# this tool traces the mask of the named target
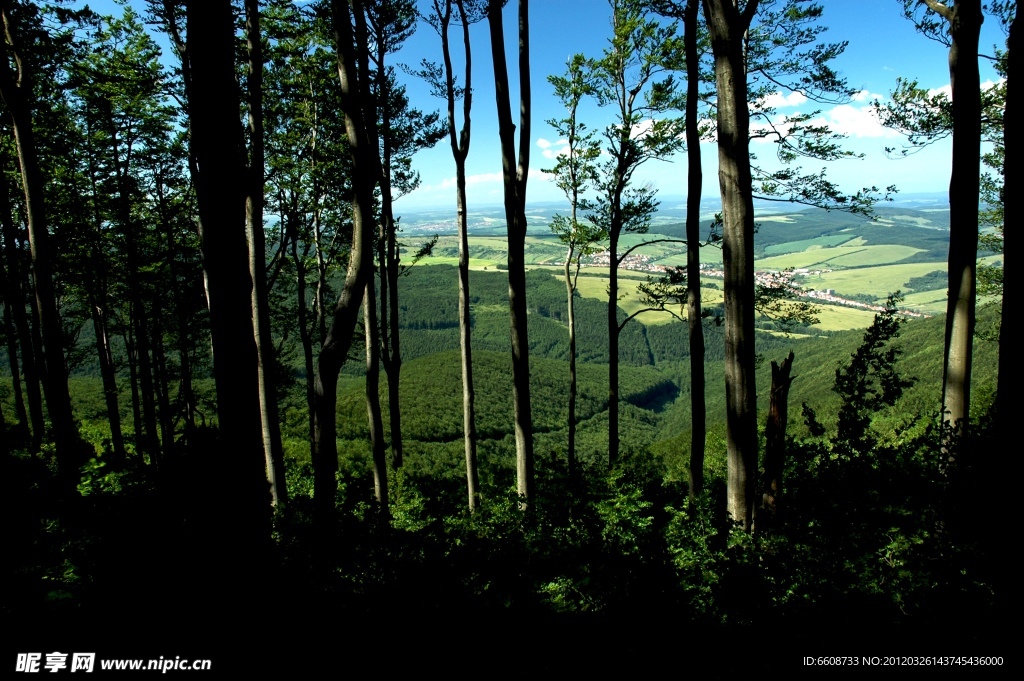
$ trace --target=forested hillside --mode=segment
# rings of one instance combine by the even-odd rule
[[[1012,152],[1010,71],[1019,51],[1014,2],[911,0],[895,4],[910,28],[949,46],[952,89],[927,90],[902,74],[885,97],[852,88],[834,67],[851,43],[827,33],[825,7],[805,0],[616,0],[576,4],[491,0],[129,0],[113,3],[0,0],[0,307],[0,475],[6,483],[3,614],[17,671],[92,671],[115,659],[153,659],[160,671],[305,676],[438,670],[493,674],[496,660],[511,660],[510,674],[727,673],[899,659],[927,665],[1009,665],[1010,584],[1003,458],[1014,449],[1007,397],[1018,371],[1004,312],[1016,291],[1003,228],[1021,194],[1004,159]],[[828,175],[838,162],[862,158],[843,123],[853,107],[914,149],[954,141],[949,202],[890,205],[899,186],[844,187]],[[981,26],[1002,28],[988,83],[978,82]],[[714,154],[720,193],[709,197],[700,173]],[[554,26],[575,56],[553,61]],[[659,191],[684,188],[683,203],[662,207]],[[565,34],[570,4],[581,30]]]

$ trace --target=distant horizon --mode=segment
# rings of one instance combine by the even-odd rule
[[[893,194],[890,201],[880,201],[877,207],[913,207],[917,205],[933,206],[948,202],[948,190],[926,192],[910,192]],[[414,216],[442,211],[455,213],[454,195],[451,202],[440,202],[436,204],[424,203],[411,204],[407,207],[400,201],[396,203],[395,210],[397,216]],[[792,212],[806,210],[813,207],[783,200],[779,201],[758,199],[754,198],[755,210],[762,213],[769,211],[773,213]],[[685,204],[688,197],[684,194],[658,194],[660,204],[657,214],[685,211]],[[530,200],[528,195],[526,212],[547,209],[563,210],[569,207],[568,200],[548,199]],[[491,213],[505,210],[502,202],[473,203],[471,199],[467,208],[467,214]],[[702,209],[720,208],[721,204],[720,197],[717,192],[711,196],[702,197],[701,202]]]

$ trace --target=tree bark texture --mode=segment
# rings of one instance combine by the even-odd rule
[[[367,282],[364,299],[363,312],[366,352],[366,368],[365,391],[374,476],[375,496],[381,516],[387,522],[389,517],[388,475],[381,403],[379,393],[380,369],[380,352],[374,278],[370,277]]]
[[[460,132],[456,133],[455,101],[456,97],[448,29],[451,17],[451,1],[445,1],[445,15],[440,16],[442,45],[445,73],[445,90],[447,106],[447,127],[451,149],[456,166],[456,180],[457,224],[459,243],[459,317],[462,387],[464,446],[467,487],[467,501],[470,512],[476,512],[480,502],[479,474],[477,464],[477,434],[475,418],[475,391],[473,379],[471,328],[467,199],[466,188],[466,160],[471,142],[472,66],[471,45],[469,37],[469,25],[463,2],[456,0],[461,24],[466,65],[464,73],[465,81],[463,97],[463,124]]]
[[[358,79],[357,72],[366,73],[367,48],[365,18],[360,0],[347,3],[340,0],[332,0],[331,5],[343,107],[350,150],[353,158],[353,230],[349,261],[344,284],[333,312],[316,368],[316,423],[314,439],[314,500],[321,525],[333,518],[336,487],[337,455],[336,428],[337,378],[351,345],[365,288],[373,269],[373,216],[374,189],[381,172],[376,140],[367,124],[376,117],[368,117],[362,107],[372,102],[367,81]],[[353,36],[353,17],[357,25]],[[357,59],[361,61],[362,69],[357,68]]]
[[[577,424],[576,409],[578,394],[577,371],[577,349],[575,319],[575,280],[572,275],[571,269],[574,255],[577,259],[577,275],[579,267],[579,256],[574,253],[575,249],[570,246],[566,255],[564,270],[567,300],[567,309],[569,340],[569,364],[570,380],[568,400],[567,432],[567,468],[570,481],[575,481],[577,476],[576,437]],[[575,226],[577,218],[575,203],[572,207],[572,221]]]
[[[248,60],[247,95],[250,148],[247,189],[245,205],[250,277],[252,281],[251,305],[254,312],[252,320],[258,361],[257,372],[263,444],[267,477],[273,503],[286,503],[288,498],[286,486],[280,423],[273,371],[273,353],[267,284],[265,238],[263,229],[264,181],[265,156],[262,88],[264,63],[259,4],[258,0],[245,0],[245,8]]]
[[[618,463],[620,446],[619,431],[619,336],[620,328],[618,318],[618,281],[617,277],[619,261],[618,250],[618,240],[622,225],[620,208],[622,192],[617,189],[609,233],[609,273],[607,317],[609,375],[608,382],[608,407],[609,427],[608,436],[609,468]]]
[[[684,45],[687,73],[687,95],[685,117],[687,148],[687,201],[686,218],[687,252],[687,321],[691,371],[690,388],[691,414],[691,443],[689,465],[689,497],[694,501],[703,491],[706,430],[705,373],[704,369],[705,347],[701,299],[700,258],[700,204],[702,192],[702,174],[698,109],[700,89],[698,42],[698,24],[699,0],[688,0],[684,15]]]
[[[525,196],[529,165],[531,101],[529,55],[528,0],[519,0],[519,16],[520,139],[517,165],[515,147],[515,130],[511,110],[508,72],[505,52],[501,0],[490,0],[488,14],[504,179],[504,200],[508,238],[508,260],[510,323],[513,380],[514,425],[516,447],[517,490],[525,509],[532,502],[534,483],[534,455],[532,413],[530,398],[530,380],[525,265],[525,239],[526,235]]]
[[[948,262],[948,297],[946,318],[943,384],[943,420],[954,429],[965,430],[970,416],[970,393],[976,305],[976,268],[978,236],[981,116],[980,79],[977,58],[982,17],[981,0],[955,0],[949,18],[951,41],[949,53],[949,68],[952,91],[953,131],[952,171],[950,182],[950,240]]]
[[[715,60],[719,178],[723,216],[723,252],[725,323],[725,371],[727,415],[727,510],[729,517],[747,531],[751,531],[758,453],[754,336],[754,216],[749,148],[749,119],[743,39],[758,4],[757,0],[748,0],[742,11],[729,0],[704,0],[704,10]]]

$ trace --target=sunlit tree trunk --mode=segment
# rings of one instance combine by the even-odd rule
[[[689,494],[692,501],[703,492],[706,431],[705,372],[704,368],[705,348],[702,313],[700,267],[700,205],[702,194],[702,174],[698,109],[700,94],[700,69],[698,43],[699,0],[687,0],[684,16],[684,45],[687,73],[686,127],[687,151],[687,198],[686,221],[687,261],[687,319],[690,362],[691,441],[689,467]]]
[[[525,267],[525,242],[527,227],[525,212],[526,188],[529,168],[531,100],[530,82],[528,0],[519,0],[519,71],[520,113],[518,163],[515,148],[515,125],[512,118],[503,26],[501,0],[489,0],[488,12],[504,182],[504,201],[508,238],[508,267],[514,415],[514,433],[516,445],[517,490],[524,507],[529,507],[534,493],[534,456],[532,412],[530,398],[530,379]]]
[[[952,169],[950,181],[950,238],[948,262],[948,296],[946,318],[943,384],[943,418],[951,428],[965,430],[969,419],[973,345],[976,310],[976,278],[978,235],[981,116],[980,78],[977,58],[980,32],[983,19],[980,0],[956,0],[950,7],[933,0],[928,0],[927,5],[944,16],[950,25],[949,69],[952,95],[953,136]]]
[[[725,317],[725,358],[727,457],[727,512],[732,520],[749,532],[751,528],[758,454],[754,337],[754,216],[749,148],[749,119],[744,52],[745,33],[757,8],[758,0],[748,0],[741,11],[731,0],[704,0],[704,10],[714,54],[717,97],[717,122],[719,177],[723,217],[723,254]]]
[[[248,56],[247,96],[250,151],[245,209],[246,213],[246,233],[249,252],[249,268],[252,284],[253,323],[258,362],[257,372],[265,465],[273,503],[287,503],[283,450],[276,393],[273,377],[273,348],[271,334],[267,283],[265,238],[263,229],[264,177],[265,154],[264,147],[263,99],[262,95],[264,60],[258,0],[245,0],[245,10]]]
[[[333,516],[337,466],[336,415],[338,374],[347,357],[367,281],[372,274],[373,260],[374,189],[381,172],[376,140],[368,126],[369,118],[362,107],[372,102],[367,81],[358,79],[357,73],[366,73],[367,49],[365,19],[361,0],[347,2],[332,0],[331,6],[344,113],[353,166],[353,232],[348,267],[342,291],[336,304],[316,368],[316,416],[314,470],[314,497],[317,515],[323,527]],[[357,29],[353,37],[353,18]]]
[[[373,465],[375,489],[375,496],[382,519],[389,520],[388,472],[381,403],[379,393],[380,369],[380,350],[378,332],[377,310],[374,278],[370,277],[367,283],[363,306],[363,312],[366,352],[366,367],[365,390],[369,432]]]

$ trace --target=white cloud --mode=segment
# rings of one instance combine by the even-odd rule
[[[887,138],[899,136],[897,132],[882,126],[871,105],[841,104],[822,112],[806,124],[814,126],[828,126],[832,132],[855,138]],[[757,135],[759,130],[765,134],[761,137],[755,137],[752,141],[756,143],[777,142],[778,136],[773,133],[787,134],[793,125],[787,122],[786,117],[781,115],[774,118],[771,127],[762,125],[752,126],[752,134]],[[878,95],[868,94],[854,101],[872,100]]]
[[[568,153],[568,139],[560,139],[554,142],[548,140],[543,138],[538,138],[537,145],[541,150],[542,156],[547,159],[553,159]]]
[[[776,92],[764,98],[760,104],[760,108],[777,108],[798,106],[807,101],[807,97],[799,92],[792,92],[786,95]]]
[[[834,132],[858,138],[898,137],[897,132],[883,126],[871,106],[855,106],[848,104],[842,104],[824,112],[814,123],[824,122]]]

